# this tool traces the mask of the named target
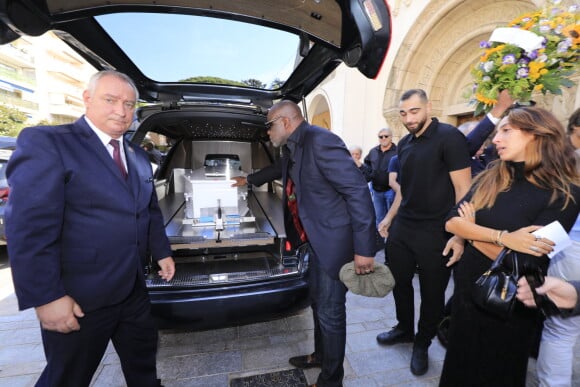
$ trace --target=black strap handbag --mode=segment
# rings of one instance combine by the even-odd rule
[[[474,285],[472,296],[474,303],[486,311],[500,318],[505,319],[509,318],[513,310],[516,301],[517,283],[519,276],[518,258],[517,253],[509,249],[502,249],[498,256],[489,269],[478,278]],[[507,260],[511,260],[511,265],[507,265],[503,262]]]

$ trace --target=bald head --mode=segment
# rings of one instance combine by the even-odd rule
[[[283,100],[273,105],[269,112],[268,116],[275,117],[280,116],[289,117],[294,117],[301,122],[304,119],[301,111],[298,105],[291,101],[287,100]]]
[[[300,109],[296,103],[287,100],[283,100],[272,106],[268,113],[267,118],[268,133],[274,146],[278,147],[285,144],[288,138],[294,131],[304,120],[304,118]]]

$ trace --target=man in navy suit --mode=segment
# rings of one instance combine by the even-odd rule
[[[7,167],[7,174],[12,193],[6,209],[8,248],[16,294],[21,310],[34,307],[39,319],[47,364],[38,382],[37,386],[88,386],[110,340],[118,352],[127,386],[159,386],[156,370],[157,331],[150,313],[150,305],[145,285],[143,267],[149,253],[160,267],[159,275],[167,281],[173,277],[175,268],[153,185],[152,172],[146,152],[122,139],[132,121],[138,93],[132,80],[124,74],[113,71],[103,71],[93,75],[83,96],[86,114],[71,125],[25,128],[18,137],[16,150]]]
[[[307,123],[297,105],[290,101],[283,101],[274,105],[268,112],[268,133],[274,146],[284,148],[281,168],[284,187],[284,200],[287,204],[287,218],[292,216],[291,207],[297,208],[297,219],[293,219],[295,233],[294,238],[298,243],[308,241],[310,245],[310,283],[315,330],[315,352],[310,355],[298,356],[290,359],[291,364],[304,368],[318,366],[322,368],[316,386],[341,386],[344,373],[343,365],[346,339],[346,311],[345,304],[346,288],[338,276],[341,267],[354,259],[357,275],[373,272],[375,247],[375,216],[371,197],[364,177],[353,162],[350,153],[341,139],[330,131]],[[264,179],[279,177],[279,167],[273,166]],[[290,180],[294,185],[293,193],[289,186]],[[250,174],[250,182],[257,182]],[[287,227],[287,234],[291,228]]]

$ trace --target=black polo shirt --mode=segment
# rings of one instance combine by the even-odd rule
[[[471,161],[465,137],[456,127],[440,122],[434,117],[431,123],[422,135],[418,137],[409,134],[402,138],[398,145],[398,156],[400,164],[399,178],[403,197],[397,216],[407,220],[430,221],[443,222],[448,213],[455,204],[455,191],[449,173],[458,170],[470,167]]]

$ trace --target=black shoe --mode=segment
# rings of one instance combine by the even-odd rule
[[[412,357],[410,367],[411,372],[415,375],[418,376],[424,375],[428,370],[428,348],[415,345],[413,349]]]
[[[378,343],[385,345],[391,345],[399,343],[408,343],[413,342],[414,336],[412,333],[405,331],[396,326],[391,330],[387,332],[380,333],[376,338]]]
[[[289,363],[295,367],[303,369],[315,368],[316,367],[321,368],[321,362],[316,358],[314,353],[312,354],[293,357],[289,359]]]

